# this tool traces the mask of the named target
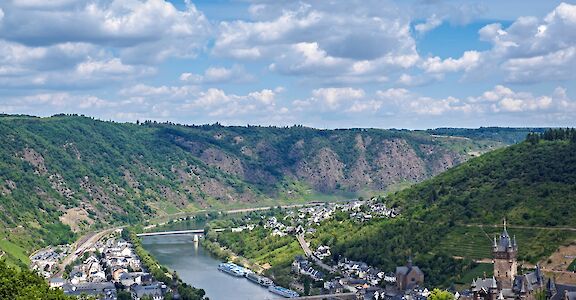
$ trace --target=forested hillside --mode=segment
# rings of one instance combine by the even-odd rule
[[[534,263],[556,250],[559,245],[576,239],[576,232],[561,229],[561,227],[576,227],[576,137],[573,130],[564,130],[562,135],[555,131],[540,135],[531,135],[529,141],[485,154],[419,184],[388,196],[383,201],[402,209],[402,216],[396,219],[375,221],[365,224],[357,224],[349,221],[333,220],[319,227],[315,240],[316,244],[331,244],[334,258],[343,257],[360,260],[388,269],[404,262],[407,256],[412,255],[434,285],[445,285],[456,280],[473,266],[472,262],[453,258],[457,256],[472,259],[490,257],[491,238],[503,229],[494,227],[477,227],[478,223],[489,226],[501,224],[505,217],[511,225],[510,233],[518,236],[519,260]],[[514,228],[521,225],[525,228]]]
[[[353,129],[345,130],[320,130],[297,126],[283,128],[271,127],[226,127],[218,125],[185,126],[147,121],[139,124],[104,122],[85,117],[60,115],[48,118],[2,115],[0,122],[0,248],[11,261],[24,260],[28,250],[42,245],[69,242],[75,237],[73,233],[114,223],[138,223],[149,217],[199,209],[249,205],[264,201],[311,199],[325,195],[348,197],[393,189],[426,179],[462,162],[473,155],[503,146],[502,141],[434,136],[427,133],[402,130]],[[516,130],[503,130],[502,134],[518,134]]]

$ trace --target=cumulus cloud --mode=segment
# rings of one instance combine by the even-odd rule
[[[116,84],[120,81],[124,81],[154,74],[156,68],[143,65],[128,65],[121,60],[91,45],[83,43],[66,43],[43,47],[30,47],[16,43],[0,40],[0,87],[9,88],[52,88],[56,86],[62,88],[69,88],[92,87],[105,84]]]
[[[250,115],[257,116],[273,115],[281,112],[283,107],[277,108],[277,98],[279,93],[283,92],[283,88],[257,90],[243,95],[227,92],[221,89],[216,88],[202,89],[197,86],[192,85],[186,86],[154,86],[139,84],[120,91],[120,95],[127,98],[132,101],[140,101],[139,106],[155,107],[164,111],[168,112],[168,116],[181,118],[183,115],[194,116],[222,117],[223,120],[231,118],[243,118]]]
[[[226,83],[230,82],[237,83],[243,83],[252,82],[256,79],[251,74],[247,73],[243,66],[239,65],[235,65],[230,68],[222,67],[210,67],[205,70],[203,74],[196,74],[187,72],[180,75],[179,79],[183,81],[188,82],[199,84],[208,83],[206,84],[217,83]]]
[[[516,112],[537,111],[558,110],[562,109],[562,102],[567,100],[559,98],[557,94],[552,95],[534,96],[533,94],[525,92],[516,92],[509,88],[498,84],[494,89],[484,92],[482,96],[477,98],[471,98],[470,101],[479,105],[487,105],[491,111],[498,113],[499,112]]]
[[[212,51],[215,55],[243,59],[256,59],[268,62],[270,70],[284,74],[312,77],[325,77],[329,74],[339,74],[341,81],[354,81],[355,76],[373,79],[382,79],[374,74],[413,66],[418,60],[415,42],[410,33],[410,20],[400,14],[393,3],[375,1],[319,2],[305,2],[283,3],[267,2],[254,4],[251,8],[252,20],[232,21],[220,22],[218,34]]]
[[[403,88],[391,88],[380,90],[370,93],[364,90],[347,87],[341,88],[325,88],[313,90],[308,98],[300,99],[293,101],[291,110],[297,112],[306,119],[317,119],[316,122],[321,122],[321,118],[326,118],[331,121],[336,122],[346,120],[354,120],[354,116],[358,114],[362,116],[363,120],[370,119],[375,122],[380,118],[389,119],[394,117],[396,124],[410,124],[415,120],[425,120],[429,122],[444,124],[447,119],[453,119],[473,126],[488,125],[486,123],[504,117],[508,120],[544,120],[548,122],[558,119],[564,120],[569,116],[576,113],[576,103],[568,97],[565,89],[559,87],[550,94],[536,95],[529,92],[517,91],[502,85],[498,85],[476,97],[457,97],[453,96],[437,97],[431,97]]]
[[[1,5],[5,14],[0,34],[4,39],[35,47],[48,46],[69,42],[74,43],[86,43],[102,46],[119,48],[124,60],[130,59],[134,61],[161,60],[171,56],[186,57],[194,55],[204,44],[208,36],[210,25],[202,13],[198,11],[194,5],[188,3],[184,11],[177,10],[171,3],[161,0],[132,1],[114,0],[82,1],[45,1],[21,0]],[[22,22],[22,20],[34,20],[34,22]]]
[[[480,53],[476,51],[465,51],[461,58],[456,59],[452,58],[448,58],[443,60],[438,57],[429,58],[423,62],[423,67],[426,72],[435,73],[441,73],[463,71],[471,70],[477,66],[480,60]]]
[[[573,71],[576,66],[576,5],[561,3],[551,12],[541,19],[534,17],[520,17],[508,27],[504,29],[500,23],[489,24],[479,31],[480,39],[492,43],[492,49],[481,53],[480,59],[485,68],[480,68],[480,71],[492,73],[503,72],[507,82],[522,83],[572,79],[576,78]],[[488,66],[495,66],[491,70]]]
[[[470,113],[473,110],[471,106],[458,98],[449,96],[449,97],[437,99],[435,98],[423,96],[402,88],[392,88],[390,89],[376,92],[376,96],[384,102],[393,104],[400,114],[411,115],[409,114],[439,116],[447,113],[458,112]]]
[[[58,0],[53,1],[15,0],[0,3],[0,88],[86,88],[105,87],[110,84],[117,85],[139,78],[155,74],[158,63],[170,57],[193,57],[204,46],[211,28],[208,20],[188,1],[183,10],[178,10],[169,2],[162,0],[141,0],[128,1],[112,0],[80,1]],[[34,20],[29,22],[22,22],[22,20]]]
[[[415,29],[418,33],[423,34],[424,34],[436,28],[442,24],[442,19],[441,19],[435,14],[433,14],[433,15],[426,19],[426,21],[422,23],[415,25]]]
[[[309,99],[310,102],[315,102],[319,103],[322,108],[328,110],[335,110],[339,108],[345,103],[342,102],[349,102],[363,98],[365,94],[364,90],[347,87],[345,88],[324,88],[316,89],[312,91],[312,98]]]
[[[520,17],[505,29],[500,23],[489,24],[480,29],[478,33],[480,40],[490,43],[492,48],[484,51],[466,50],[461,57],[457,58],[450,57],[445,59],[435,56],[420,60],[418,66],[426,72],[440,74],[459,72],[464,72],[464,78],[479,79],[490,77],[503,77],[505,82],[512,83],[532,83],[546,81],[568,80],[576,78],[575,74],[572,70],[576,68],[576,5],[562,3],[543,18],[531,17]],[[427,22],[416,25],[418,31],[427,30],[435,21],[431,17]],[[406,84],[411,82],[410,77],[404,76],[400,82]]]

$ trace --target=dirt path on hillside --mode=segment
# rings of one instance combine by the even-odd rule
[[[566,270],[569,266],[576,258],[576,243],[574,242],[567,246],[562,246],[558,249],[548,258],[540,262],[542,268],[546,273],[555,278],[557,283],[573,285],[576,285],[576,275],[575,270]]]

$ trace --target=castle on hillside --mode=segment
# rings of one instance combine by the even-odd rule
[[[520,275],[517,272],[517,259],[518,247],[515,236],[511,239],[507,231],[506,221],[504,221],[504,228],[498,239],[494,238],[492,247],[493,263],[494,267],[493,272],[494,275],[490,278],[478,278],[474,280],[471,285],[471,290],[473,294],[473,300],[525,300],[548,299],[556,298],[557,289],[552,279],[545,279],[539,265],[536,266],[535,270],[529,273]]]

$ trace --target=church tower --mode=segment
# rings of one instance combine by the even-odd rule
[[[507,231],[506,225],[506,220],[504,220],[504,229],[498,240],[494,236],[493,249],[494,271],[494,276],[496,279],[499,289],[507,288],[511,288],[514,278],[517,274],[517,261],[516,261],[518,249],[515,236],[512,240]]]

